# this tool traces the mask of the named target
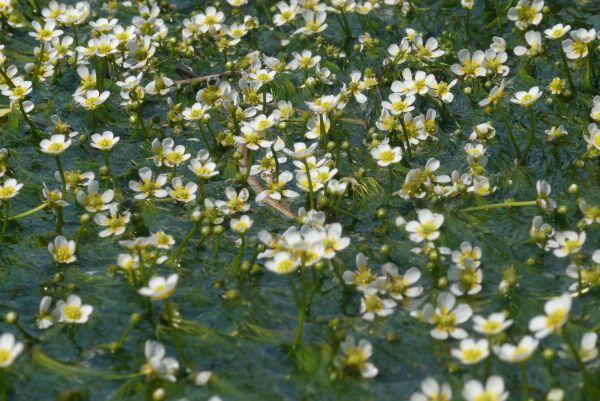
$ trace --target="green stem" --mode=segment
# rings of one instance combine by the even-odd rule
[[[307,160],[305,158],[303,161],[304,166],[305,166],[308,183],[308,193],[310,209],[314,211],[314,207],[313,188],[312,179],[309,165]]]
[[[388,176],[389,174],[388,181],[388,188],[386,198],[386,205],[390,205],[393,192],[394,181],[393,180],[393,169],[391,163],[388,167]]]
[[[529,391],[530,393],[528,379],[526,368],[526,365],[523,361],[520,365],[521,374],[523,389],[523,399],[524,401],[528,401],[529,399]]]
[[[561,45],[561,50],[560,52],[564,71],[568,81],[569,87],[573,94],[575,93],[576,89],[568,64],[568,61],[564,50]]]
[[[302,283],[300,299],[298,311],[297,327],[296,336],[294,342],[293,349],[297,349],[301,342],[306,312],[305,308],[307,287],[306,270],[305,266],[301,266],[301,283]]]
[[[401,125],[404,138],[406,143],[406,147],[408,154],[409,159],[412,160],[412,153],[411,146],[408,135],[405,123],[403,118],[400,118]]]
[[[579,367],[583,377],[585,383],[588,379],[588,373],[584,363],[581,358],[581,356],[574,345],[569,333],[566,324],[561,330],[563,338],[572,354]]]
[[[44,209],[50,205],[50,203],[48,202],[44,202],[36,207],[27,211],[14,215],[9,217],[8,220],[17,220],[28,216],[36,213]]]
[[[501,203],[484,205],[480,206],[472,207],[460,210],[460,212],[468,213],[469,212],[479,211],[486,210],[504,208],[517,207],[521,207],[536,206],[538,201],[534,200],[532,201],[525,201],[505,202]]]
[[[506,111],[502,105],[499,105],[500,110],[502,115],[503,121],[509,134],[509,138],[512,144],[517,160],[521,160],[521,155],[520,150],[517,144],[516,139],[512,130]]]
[[[4,236],[6,232],[8,225],[10,210],[10,204],[8,200],[4,200],[3,203],[4,209],[2,226],[0,230],[0,244],[2,244],[4,239]]]
[[[529,120],[530,125],[529,134],[529,141],[524,153],[522,157],[523,162],[527,157],[532,149],[534,145],[535,139],[535,117],[534,113],[533,106],[529,106]]]
[[[190,240],[197,230],[198,228],[198,224],[196,223],[184,238],[175,253],[171,258],[171,260],[175,261],[179,259],[179,257],[186,245]]]
[[[66,180],[64,170],[61,163],[60,159],[58,155],[56,155],[55,158],[56,163],[60,178],[61,178],[61,187],[63,199],[65,198],[67,193],[66,184]]]

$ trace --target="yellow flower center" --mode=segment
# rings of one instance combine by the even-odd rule
[[[64,310],[64,314],[67,320],[70,321],[76,321],[80,320],[82,316],[82,312],[80,307],[73,305],[67,305]]]

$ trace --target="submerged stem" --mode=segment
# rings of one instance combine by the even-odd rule
[[[532,201],[527,201],[505,202],[501,203],[484,205],[462,209],[461,212],[471,212],[484,210],[504,208],[517,207],[521,207],[536,206],[538,201],[534,200]]]

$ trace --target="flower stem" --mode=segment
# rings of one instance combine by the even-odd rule
[[[8,200],[4,200],[3,203],[4,209],[2,226],[0,230],[0,244],[4,243],[3,242],[4,236],[7,229],[8,225],[10,210],[10,204]]]
[[[569,86],[570,90],[575,94],[576,88],[568,65],[568,61],[564,50],[561,45],[561,52],[560,50],[562,62],[565,73]]]
[[[538,201],[534,200],[532,201],[525,201],[505,202],[501,203],[484,205],[462,209],[461,212],[466,212],[464,213],[493,209],[505,208],[516,207],[521,207],[536,206]]]
[[[308,183],[308,189],[309,205],[311,210],[315,210],[314,209],[313,186],[311,174],[309,165],[307,160],[305,158],[303,161],[304,166],[305,166]]]
[[[567,328],[565,324],[561,331],[563,338],[572,354],[580,369],[583,377],[584,383],[588,378],[588,373],[584,363],[581,358],[581,356],[574,345]]]
[[[43,203],[34,208],[29,210],[9,217],[8,220],[17,220],[28,216],[36,213],[44,209],[49,206],[49,202],[43,202]]]
[[[529,135],[529,141],[521,160],[525,160],[530,152],[534,145],[535,139],[535,116],[533,108],[533,106],[529,106],[529,122],[530,126]]]
[[[521,364],[520,362],[520,367],[522,380],[523,390],[523,399],[524,401],[528,401],[529,399],[529,391],[530,393],[528,379],[526,368],[526,365],[523,361]]]
[[[517,144],[516,139],[512,130],[506,111],[502,105],[499,106],[501,112],[504,123],[509,134],[509,138],[513,146],[513,147],[517,160],[521,160],[521,155],[520,150]]]
[[[298,307],[298,318],[296,335],[293,346],[293,349],[297,349],[301,342],[305,318],[305,307],[307,288],[306,268],[303,265],[301,268],[301,292]]]
[[[173,256],[172,255],[171,260],[175,261],[178,260],[180,255],[185,247],[197,230],[198,228],[198,224],[196,223],[183,239],[180,245]]]
[[[390,205],[393,192],[394,183],[393,176],[393,171],[391,163],[388,167],[388,188],[386,196],[386,205]]]
[[[66,180],[65,175],[60,159],[58,155],[56,155],[55,158],[56,163],[60,178],[61,178],[61,186],[62,194],[63,198],[66,197],[67,190],[66,187]]]

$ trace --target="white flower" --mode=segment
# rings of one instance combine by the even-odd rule
[[[248,215],[242,215],[239,219],[233,218],[230,221],[230,226],[233,231],[241,235],[246,234],[250,229],[252,227],[253,221]]]
[[[461,340],[459,347],[451,350],[452,355],[466,365],[472,365],[478,363],[489,356],[489,342],[485,339],[476,340],[469,338]]]
[[[93,306],[82,304],[81,298],[78,296],[73,294],[68,297],[66,301],[58,301],[56,308],[58,315],[58,321],[68,323],[83,324],[87,322],[93,311]]]
[[[154,196],[158,198],[163,198],[167,196],[167,191],[161,188],[167,181],[167,174],[161,174],[157,176],[155,180],[153,180],[151,168],[145,167],[140,169],[138,173],[141,179],[141,182],[131,180],[129,183],[129,188],[139,193],[135,195],[135,198],[140,200],[145,199],[150,196]]]
[[[179,278],[177,274],[172,274],[166,279],[160,276],[153,276],[149,281],[147,286],[139,289],[138,294],[148,297],[152,300],[156,301],[165,299],[172,295],[175,291],[176,286]]]
[[[291,254],[287,252],[279,252],[274,255],[273,259],[266,262],[265,266],[268,270],[277,274],[288,274],[293,272],[299,267],[300,263],[299,259]]]
[[[385,281],[381,281],[379,285],[380,289],[385,292],[395,300],[400,301],[410,298],[418,297],[423,291],[423,286],[415,285],[421,277],[421,273],[418,268],[412,267],[403,274],[399,274],[397,266],[388,262],[382,266],[382,272],[385,276]]]
[[[422,312],[423,318],[428,322],[436,326],[429,332],[435,339],[444,340],[450,337],[457,339],[464,339],[468,336],[467,331],[457,326],[469,320],[473,312],[470,306],[466,304],[460,304],[456,305],[456,300],[455,296],[447,292],[443,292],[438,297],[436,306],[429,304],[425,305]]]
[[[538,25],[541,21],[543,16],[542,11],[544,4],[544,0],[519,0],[516,6],[510,8],[508,12],[508,20],[515,21],[515,25],[521,30],[525,30],[532,25]]]
[[[444,383],[440,384],[433,378],[429,377],[422,382],[420,386],[421,392],[417,392],[412,394],[409,401],[450,401],[452,398],[452,391],[451,387],[449,383]]]
[[[494,375],[488,378],[484,387],[482,383],[477,380],[470,380],[464,385],[462,394],[465,400],[466,401],[507,401],[509,393],[505,389],[505,385],[502,378]]]
[[[390,112],[393,116],[399,115],[410,112],[415,109],[413,105],[416,99],[414,95],[409,95],[405,96],[399,93],[393,93],[388,96],[388,101],[384,101],[381,103],[382,107]]]
[[[393,313],[394,309],[397,305],[395,301],[391,299],[384,299],[379,297],[377,288],[367,288],[364,292],[361,300],[360,313],[364,319],[370,321],[375,319],[375,317],[385,317]]]
[[[168,187],[167,191],[170,196],[177,201],[187,203],[196,200],[197,183],[189,182],[184,186],[181,177],[175,177],[172,181],[172,187]]]
[[[539,341],[535,339],[531,336],[527,335],[520,340],[517,346],[507,343],[505,343],[500,346],[495,346],[494,351],[500,359],[506,362],[516,363],[520,363],[528,360],[538,347]]]
[[[510,99],[511,102],[522,106],[527,107],[531,106],[542,96],[542,92],[538,89],[540,88],[536,86],[531,88],[527,91],[520,91],[515,93],[514,97]]]
[[[585,230],[579,233],[572,231],[567,231],[563,232],[556,232],[554,239],[549,240],[547,244],[548,248],[554,248],[553,254],[557,257],[565,257],[579,252],[585,243],[586,237]]]
[[[114,197],[114,191],[111,189],[107,190],[102,193],[98,192],[100,188],[98,180],[93,180],[88,183],[87,188],[87,193],[84,191],[79,191],[76,196],[78,203],[82,206],[89,212],[95,213],[96,212],[107,210],[113,206],[112,201]]]
[[[372,345],[366,340],[361,340],[357,343],[353,336],[348,336],[340,345],[340,354],[334,360],[335,365],[339,368],[354,373],[359,374],[364,378],[374,378],[378,373],[378,369],[371,363],[367,361],[372,355]]]
[[[67,240],[64,236],[57,236],[54,240],[54,242],[48,244],[48,249],[51,254],[56,262],[61,263],[74,263],[77,259],[75,255],[75,241],[71,240]]]
[[[384,167],[400,162],[402,158],[402,152],[400,147],[396,147],[392,148],[389,144],[385,143],[381,143],[375,148],[371,150],[371,155],[376,161],[379,166]]]
[[[11,333],[4,333],[0,338],[0,368],[5,368],[11,365],[24,349],[24,343],[15,341],[15,336]]]
[[[418,217],[418,221],[411,221],[406,224],[405,228],[409,235],[411,241],[419,243],[425,240],[432,241],[440,237],[439,229],[444,221],[444,215],[431,212],[429,209],[421,209],[417,211]]]
[[[50,327],[54,324],[55,317],[50,311],[51,306],[52,302],[52,298],[49,296],[44,296],[40,302],[38,315],[36,319],[36,322],[38,329],[42,330],[46,329]]]
[[[553,333],[558,332],[567,323],[569,314],[571,308],[572,300],[570,294],[563,294],[562,296],[553,298],[546,302],[544,307],[545,315],[535,316],[529,323],[529,327],[530,331],[534,332],[537,339],[542,339]]]
[[[598,356],[598,351],[597,344],[598,334],[594,332],[585,332],[581,339],[581,343],[579,352],[582,362],[588,362],[594,359]]]
[[[91,137],[91,146],[97,149],[102,150],[111,150],[119,141],[120,137],[115,137],[111,131],[105,131],[101,134],[93,134]]]
[[[87,110],[92,111],[96,109],[107,100],[110,95],[110,91],[104,91],[101,93],[97,90],[90,90],[81,94],[76,94],[74,98],[77,103],[78,103]]]
[[[195,103],[189,108],[184,109],[182,114],[184,118],[189,121],[199,121],[204,119],[207,114],[208,109],[209,108],[200,103]]]
[[[473,328],[476,332],[490,336],[493,336],[500,333],[505,330],[513,324],[513,319],[506,319],[506,314],[501,312],[490,314],[487,319],[482,316],[477,315],[473,317]]]
[[[109,211],[109,216],[105,215],[101,213],[97,214],[94,218],[95,223],[104,228],[99,234],[100,238],[104,238],[112,235],[117,236],[121,235],[125,232],[128,222],[129,224],[131,213],[126,211],[121,214],[117,212],[116,208],[111,208]]]
[[[150,376],[156,376],[169,382],[176,382],[176,374],[180,364],[172,357],[165,357],[165,346],[158,342],[149,340],[145,344],[144,350],[147,363],[141,368],[141,372]]]
[[[68,149],[72,142],[71,139],[65,138],[65,136],[61,134],[52,135],[50,139],[43,139],[40,144],[41,151],[47,154],[58,155],[62,153],[67,149]]]
[[[296,142],[293,146],[293,151],[286,148],[282,150],[287,154],[295,159],[299,160],[303,160],[311,156],[318,145],[317,142],[312,143],[308,148],[305,143],[301,142]]]
[[[515,47],[514,51],[515,55],[520,56],[528,55],[529,56],[534,56],[540,53],[542,47],[541,40],[541,36],[540,32],[534,31],[528,31],[525,35],[525,39],[529,46],[529,49],[523,46],[519,46]]]
[[[12,178],[8,178],[4,183],[0,184],[0,201],[5,201],[18,195],[20,190],[23,186],[23,184]]]
[[[471,54],[467,49],[461,49],[458,53],[458,58],[461,63],[452,65],[451,70],[454,74],[468,78],[473,78],[486,75],[486,69],[483,64],[485,57],[484,51],[478,50]]]
[[[551,28],[544,31],[546,38],[551,39],[558,39],[562,37],[567,33],[568,33],[572,26],[568,25],[562,26],[564,25],[560,23],[555,25]]]

